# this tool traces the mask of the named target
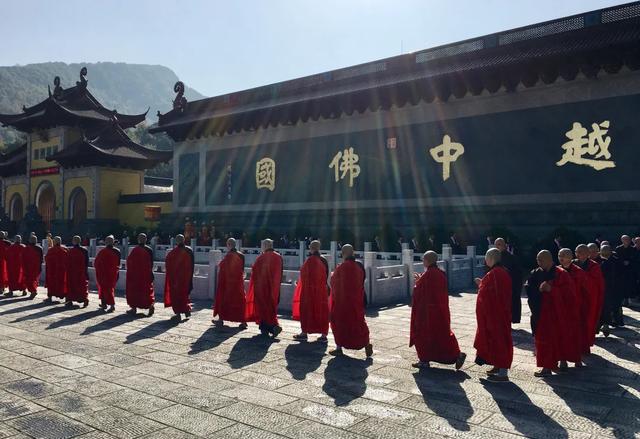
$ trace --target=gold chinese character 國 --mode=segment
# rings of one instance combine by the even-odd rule
[[[455,162],[464,152],[464,147],[461,143],[451,142],[451,139],[449,135],[444,135],[443,139],[441,144],[429,150],[432,157],[437,163],[441,163],[443,166],[442,172],[443,176],[443,182],[450,178],[450,169],[451,163]]]
[[[589,166],[598,171],[608,168],[615,168],[615,162],[611,160],[611,155],[609,148],[611,141],[611,137],[606,135],[610,126],[610,121],[606,120],[598,124],[593,123],[591,133],[578,122],[573,122],[572,129],[564,134],[570,140],[561,146],[565,151],[562,157],[556,164],[558,166],[563,166],[568,163]]]
[[[354,147],[349,147],[336,153],[329,165],[329,168],[334,168],[335,181],[337,182],[342,179],[344,179],[347,173],[349,173],[349,187],[353,187],[354,179],[358,177],[360,173],[360,166],[358,165],[359,157],[354,151]]]
[[[275,178],[276,166],[275,161],[270,158],[266,157],[256,162],[256,188],[258,189],[265,188],[271,191],[275,191]]]

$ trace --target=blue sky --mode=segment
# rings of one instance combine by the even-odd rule
[[[79,62],[107,61],[166,65],[173,69],[186,84],[209,96],[235,91],[396,55],[473,37],[625,2],[601,0],[326,0],[319,1],[287,0],[181,0],[66,0],[57,2],[40,0],[0,0],[0,40],[4,42],[0,55],[0,66],[50,61]]]

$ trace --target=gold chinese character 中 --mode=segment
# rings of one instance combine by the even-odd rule
[[[258,189],[265,188],[271,191],[275,191],[275,178],[276,166],[275,161],[270,158],[266,157],[256,162],[256,188]]]
[[[455,162],[464,152],[464,147],[461,143],[451,142],[451,139],[449,135],[444,135],[443,139],[441,144],[429,150],[432,157],[437,163],[441,163],[443,166],[442,173],[443,181],[446,181],[450,176],[450,171],[451,163]]]
[[[349,147],[336,153],[329,165],[329,168],[334,168],[335,181],[338,182],[339,180],[344,179],[348,172],[349,175],[349,187],[353,187],[354,179],[358,177],[360,173],[360,166],[358,165],[359,157],[354,151],[354,147]]]
[[[610,121],[606,120],[599,124],[593,123],[591,127],[593,131],[589,132],[578,122],[574,122],[572,128],[565,135],[570,140],[561,146],[565,151],[562,157],[556,164],[558,166],[563,166],[568,163],[589,166],[599,171],[603,169],[615,167],[615,161],[609,160],[611,156],[609,149],[611,138],[606,135],[610,126]]]

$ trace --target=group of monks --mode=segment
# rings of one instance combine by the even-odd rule
[[[538,267],[531,272],[525,285],[531,316],[531,328],[534,339],[538,378],[568,372],[568,362],[582,368],[584,356],[588,354],[598,332],[609,335],[611,326],[623,325],[621,308],[625,288],[638,288],[638,278],[633,285],[626,283],[626,268],[640,260],[640,242],[625,256],[632,240],[626,234],[614,252],[609,243],[578,245],[574,253],[563,247],[557,254],[558,266],[549,250],[540,251],[537,256]],[[374,354],[364,313],[367,303],[364,285],[366,272],[362,264],[355,259],[353,246],[346,244],[341,249],[342,261],[331,274],[326,260],[320,253],[320,241],[310,242],[308,257],[301,268],[292,303],[293,318],[300,321],[301,332],[293,338],[304,343],[310,334],[319,334],[318,342],[325,342],[330,328],[336,344],[330,355],[343,355],[343,349],[364,350],[368,358]],[[498,238],[485,255],[486,275],[475,280],[478,287],[476,303],[477,328],[474,343],[476,364],[492,366],[486,371],[489,381],[506,382],[513,358],[512,323],[519,323],[521,311],[522,274],[502,238]],[[222,327],[225,321],[237,322],[243,330],[249,322],[255,322],[263,335],[275,337],[282,331],[277,316],[283,270],[282,256],[274,250],[272,240],[263,240],[261,252],[252,266],[248,288],[245,292],[245,258],[231,238],[226,241],[227,251],[219,266],[213,312],[215,327]],[[463,366],[466,356],[460,349],[450,324],[447,276],[437,265],[438,254],[430,250],[423,255],[424,272],[416,275],[412,301],[409,344],[417,350],[418,361],[412,366],[421,369],[430,367],[430,363],[454,364],[457,370]],[[70,249],[62,245],[60,237],[55,237],[44,258],[47,301],[51,303],[54,297],[63,299],[69,308],[76,302],[88,306],[89,254],[74,235]],[[0,284],[10,297],[15,291],[36,298],[44,252],[32,233],[26,246],[18,235],[12,243],[0,232]],[[175,320],[181,321],[181,314],[189,319],[191,312],[190,292],[193,288],[194,256],[183,235],[177,235],[175,247],[165,256],[164,306],[172,308]],[[126,258],[126,299],[130,309],[126,312],[135,316],[138,309],[146,309],[150,317],[154,312],[154,259],[145,234],[139,234],[137,245]],[[100,308],[107,312],[115,311],[115,292],[121,267],[121,253],[114,245],[114,237],[109,235],[94,261]]]
[[[568,363],[574,363],[576,367],[584,367],[583,358],[589,353],[599,331],[608,338],[611,326],[623,326],[621,306],[623,298],[638,293],[638,279],[633,284],[627,281],[625,269],[637,261],[640,250],[638,241],[635,255],[627,256],[630,262],[624,263],[624,251],[630,247],[631,239],[625,235],[621,238],[622,244],[614,252],[608,242],[602,242],[600,248],[596,244],[578,245],[574,253],[568,248],[559,249],[557,266],[550,251],[542,249],[537,256],[537,268],[532,271],[525,285],[531,313],[531,328],[535,343],[534,353],[539,370],[533,374],[537,377],[547,377],[555,373],[565,373],[569,371]],[[477,328],[474,343],[476,351],[476,364],[493,366],[486,371],[489,381],[506,382],[513,358],[512,323],[519,323],[522,286],[522,277],[502,238],[497,238],[494,248],[488,250],[485,257],[487,271],[483,279],[476,279],[478,290],[476,305]],[[451,328],[446,275],[437,266],[437,254],[428,251],[424,256],[425,272],[417,277],[413,294],[410,345],[415,345],[419,360],[413,367],[426,368],[433,362],[456,365],[456,369],[461,368],[466,356],[460,350]]]
[[[359,350],[364,348],[367,357],[372,357],[373,350],[365,317],[366,299],[364,284],[366,273],[362,264],[355,259],[353,246],[347,244],[341,248],[343,261],[330,276],[327,260],[320,254],[320,241],[314,240],[309,245],[310,254],[302,266],[294,294],[292,309],[293,318],[300,321],[302,332],[293,336],[295,340],[306,341],[309,334],[319,334],[318,342],[327,342],[327,335],[330,327],[337,347],[329,352],[332,356],[343,355],[343,349]],[[220,263],[213,314],[219,318],[213,321],[216,326],[222,327],[225,321],[239,322],[241,328],[246,328],[246,322],[257,322],[263,335],[277,336],[282,330],[278,322],[277,313],[280,297],[283,263],[281,255],[273,249],[273,241],[269,239],[262,241],[262,252],[252,266],[248,289],[245,294],[244,279],[244,256],[236,249],[236,239],[230,238],[226,243],[228,251]]]

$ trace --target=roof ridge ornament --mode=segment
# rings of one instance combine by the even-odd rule
[[[174,90],[177,94],[173,102],[173,109],[176,110],[182,111],[186,108],[187,100],[184,96],[185,86],[182,81],[177,81],[174,86]]]
[[[82,88],[86,88],[87,86],[88,81],[86,78],[87,72],[87,68],[86,66],[81,68],[80,75],[80,81],[76,81],[76,85]]]
[[[51,96],[56,99],[60,99],[62,96],[63,89],[60,84],[61,84],[61,81],[59,76],[55,76],[53,81],[54,85],[54,90],[52,95],[50,91],[50,96]]]

